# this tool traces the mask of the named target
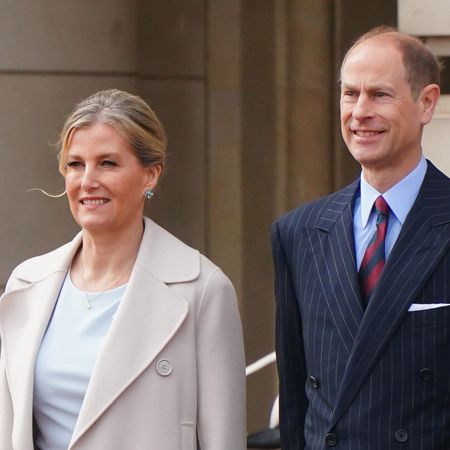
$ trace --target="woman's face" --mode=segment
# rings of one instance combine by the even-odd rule
[[[71,138],[67,153],[65,178],[67,194],[71,211],[77,223],[85,230],[94,232],[99,231],[105,233],[123,230],[142,221],[144,202],[144,191],[156,186],[161,169],[159,165],[145,168],[141,165],[127,141],[116,129],[109,125],[98,123],[88,127],[76,130]]]

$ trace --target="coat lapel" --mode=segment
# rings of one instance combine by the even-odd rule
[[[75,252],[78,247],[80,240],[78,238],[57,251],[43,256],[39,264],[31,259],[17,269],[15,275],[15,284],[2,297],[0,303],[0,325],[2,344],[2,350],[6,353],[8,380],[14,410],[22,413],[15,415],[15,440],[18,444],[18,448],[32,448],[32,410],[34,369],[37,352],[51,316],[68,268]]]
[[[190,281],[198,277],[200,269],[198,252],[186,246],[147,218],[145,224],[145,232],[129,284],[111,326],[93,371],[72,439],[70,449],[86,433],[117,398],[151,363],[173,337],[183,322],[188,312],[188,302],[174,293],[167,283]]]
[[[323,295],[327,304],[337,331],[348,357],[354,345],[363,315],[363,311],[359,284],[357,276],[354,249],[352,203],[359,186],[358,180],[331,197],[321,214],[314,231],[314,238],[310,240],[317,270],[320,275]]]
[[[414,299],[418,294],[442,257],[449,250],[450,240],[450,195],[448,179],[429,163],[429,168],[420,192],[403,226],[398,239],[388,259],[377,287],[373,294],[360,326],[355,344],[347,366],[333,416],[333,426],[346,410],[397,329]]]

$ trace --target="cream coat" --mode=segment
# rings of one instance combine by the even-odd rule
[[[245,449],[245,376],[242,332],[234,289],[226,276],[207,259],[146,218],[144,235],[128,286],[94,369],[69,449],[74,450],[240,450]],[[0,450],[32,450],[32,410],[34,365],[37,352],[68,268],[81,242],[81,232],[74,240],[52,252],[26,261],[15,269],[0,300]],[[166,360],[165,367],[161,367],[160,360]]]

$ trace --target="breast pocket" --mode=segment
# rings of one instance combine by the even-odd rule
[[[408,328],[419,329],[425,327],[431,327],[431,328],[443,326],[450,326],[450,306],[445,306],[428,309],[421,309],[421,304],[412,304],[407,314],[403,323],[403,328]]]
[[[181,422],[181,450],[197,450],[196,439],[196,427],[194,423],[190,422]]]
[[[446,399],[446,388],[450,375],[450,306],[437,308],[411,311],[407,312],[391,344],[393,360],[402,366],[396,369],[403,374],[409,374],[413,383],[420,385],[422,390],[429,390],[435,397],[443,395]],[[428,373],[432,375],[425,379],[422,374]]]

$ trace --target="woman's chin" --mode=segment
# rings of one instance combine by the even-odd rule
[[[99,219],[77,220],[78,225],[80,226],[83,231],[92,232],[99,232],[97,231],[107,232],[113,229],[114,227],[112,222],[108,220],[97,218]]]

